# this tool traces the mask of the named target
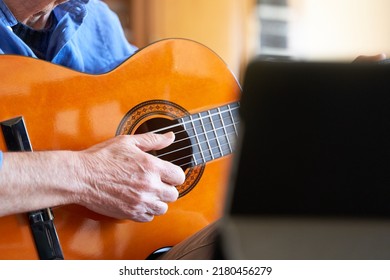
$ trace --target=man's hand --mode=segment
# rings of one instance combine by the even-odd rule
[[[94,146],[80,153],[82,163],[78,173],[80,178],[80,185],[77,197],[78,203],[98,213],[121,219],[129,219],[141,222],[151,221],[155,215],[165,214],[168,208],[167,203],[177,200],[178,192],[175,186],[182,184],[186,178],[182,168],[147,153],[147,151],[162,149],[170,145],[174,140],[174,133],[160,134],[149,133],[140,135],[122,135]]]
[[[386,59],[386,54],[382,53],[379,54],[370,56],[365,55],[361,55],[356,58],[353,62],[377,62]]]

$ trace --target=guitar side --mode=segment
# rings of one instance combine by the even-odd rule
[[[240,94],[240,88],[235,78],[220,58],[212,51],[200,44],[189,40],[171,39],[157,42],[141,50],[113,71],[100,75],[88,75],[38,60],[23,57],[4,55],[0,57],[0,80],[1,88],[0,121],[23,115],[34,151],[63,149],[80,150],[115,136],[119,126],[126,114],[135,106],[155,100],[166,100],[170,103],[179,105],[190,113],[194,113],[237,101]],[[97,215],[81,207],[73,205],[54,208],[55,223],[63,251],[66,259],[144,259],[152,252],[161,247],[174,245],[221,216],[223,205],[226,181],[231,159],[229,155],[207,163],[200,180],[192,190],[176,202],[169,205],[169,211],[165,216],[157,217],[150,223],[138,223],[130,221],[119,221]],[[24,214],[1,217],[0,258],[7,259],[33,259],[38,258]],[[165,116],[159,111],[146,118]],[[0,139],[0,150],[6,150],[3,139]]]

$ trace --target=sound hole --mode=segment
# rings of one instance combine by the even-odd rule
[[[175,141],[171,145],[166,148],[156,151],[151,151],[150,153],[162,159],[173,163],[181,167],[184,171],[188,168],[193,167],[192,161],[192,157],[193,149],[192,151],[191,141],[188,135],[183,126],[179,124],[179,122],[175,120],[171,120],[163,118],[154,118],[147,121],[140,125],[139,129],[136,129],[135,134],[151,132],[158,130],[157,134],[158,133],[163,133],[171,131],[175,133]],[[161,131],[160,132],[161,128],[168,128]]]

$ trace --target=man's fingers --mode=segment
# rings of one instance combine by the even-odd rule
[[[386,54],[382,53],[374,55],[369,56],[367,55],[361,55],[356,58],[353,62],[375,62],[380,61],[386,59]]]
[[[147,151],[163,149],[173,143],[175,137],[173,132],[169,132],[164,134],[156,134],[150,133],[139,135],[134,135],[137,147],[143,151]],[[183,170],[178,166],[166,161],[162,161],[158,164],[158,168],[160,173],[161,181],[170,185],[176,186],[184,183],[185,179],[185,175]]]
[[[166,186],[161,188],[160,191],[159,197],[162,202],[167,202],[167,203],[176,201],[178,199],[179,193],[177,189],[173,186],[166,185]]]
[[[134,135],[133,134],[135,143],[136,141],[136,146],[143,151],[147,152],[145,151],[159,150],[169,146],[169,145],[173,143],[175,137],[173,132],[167,132],[169,133],[162,134],[148,133],[144,134]]]
[[[177,186],[183,184],[185,180],[185,174],[183,170],[178,166],[172,164],[168,162],[163,162],[162,164],[167,166],[162,166],[161,169],[160,178],[161,176],[161,181],[170,185]]]
[[[168,204],[161,201],[157,201],[152,204],[147,212],[147,214],[150,214],[156,216],[163,215],[167,212],[168,208]]]

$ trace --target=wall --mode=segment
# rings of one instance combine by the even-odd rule
[[[124,31],[126,36],[129,40],[130,41],[132,40],[132,36],[133,34],[130,19],[132,13],[130,9],[130,1],[132,0],[103,0],[118,16],[121,22]]]
[[[184,37],[196,40],[210,47],[222,57],[237,76],[241,76],[242,70],[259,45],[260,35],[257,29],[258,12],[255,8],[257,0],[105,0],[120,16],[130,41],[141,47],[159,39],[173,37]],[[387,13],[390,9],[390,0],[286,0],[288,4],[288,54],[300,58],[318,60],[351,60],[361,54],[375,54],[381,52],[387,52],[390,57],[390,18]],[[281,1],[271,0],[260,0],[264,3],[274,4]]]
[[[133,11],[137,11],[133,22],[135,43],[140,46],[165,38],[173,38],[177,37],[193,39],[209,47],[217,53],[227,64],[232,71],[239,77],[242,69],[254,50],[255,46],[252,40],[256,40],[256,23],[255,6],[256,0],[147,0],[132,0],[132,7]]]
[[[309,59],[322,60],[350,60],[361,54],[365,54],[369,55],[387,51],[390,56],[390,18],[388,14],[390,10],[390,1],[386,0],[328,0],[324,1],[312,0],[289,0],[289,4],[291,8],[291,30],[290,42],[293,53],[297,56]]]

